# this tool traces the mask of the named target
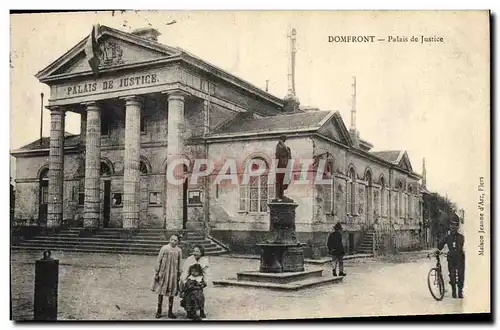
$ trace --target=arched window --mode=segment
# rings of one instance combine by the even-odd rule
[[[100,165],[100,175],[103,176],[110,176],[112,173],[110,166],[105,162],[101,162]]]
[[[380,192],[380,204],[381,216],[384,217],[386,216],[386,196],[385,181],[383,177],[381,177],[380,180],[380,187],[381,185]]]
[[[396,217],[398,218],[402,218],[404,217],[403,208],[403,185],[401,181],[398,181],[396,188],[397,192],[396,193],[396,206],[395,204],[396,212]]]
[[[140,165],[139,168],[141,175],[145,175],[149,173],[149,169],[147,165],[144,161],[140,161]]]
[[[357,214],[356,209],[356,174],[355,170],[352,166],[349,170],[348,177],[349,177],[348,181],[347,190],[347,213],[353,215]]]
[[[373,211],[373,205],[372,200],[373,196],[372,175],[371,171],[368,169],[365,173],[365,180],[367,184],[365,191],[365,203],[364,207],[365,211],[365,221],[367,221],[371,222]]]
[[[259,157],[255,157],[248,162],[252,164],[251,172],[259,169],[259,163],[266,167],[261,175],[257,176],[249,176],[248,185],[244,184],[240,184],[240,195],[239,210],[243,212],[260,213],[268,212],[268,205],[267,205],[274,196],[274,185],[268,183],[269,166],[263,158]]]
[[[412,188],[410,185],[408,188],[408,192],[407,199],[408,197],[407,204],[407,210],[408,218],[412,219],[413,217],[413,195]]]

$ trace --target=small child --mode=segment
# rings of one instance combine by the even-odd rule
[[[179,242],[179,235],[171,235],[169,244],[163,246],[158,255],[155,270],[154,280],[151,289],[154,292],[158,294],[158,305],[155,317],[160,319],[162,312],[163,296],[168,296],[168,317],[173,319],[177,318],[176,317],[172,310],[173,307],[174,297],[178,295],[179,289],[179,282],[181,269],[182,251],[178,246]]]
[[[199,320],[204,316],[202,316],[204,305],[204,299],[205,301],[203,290],[207,285],[204,279],[203,274],[202,267],[198,264],[193,264],[189,269],[189,274],[183,288],[184,297],[182,303],[182,305],[185,309],[187,313],[187,317],[194,320]],[[196,314],[200,310],[200,315]]]

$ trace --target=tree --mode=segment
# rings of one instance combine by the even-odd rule
[[[446,234],[449,229],[450,219],[455,213],[455,209],[454,204],[445,197],[442,196],[437,193],[432,193],[423,195],[424,207],[424,219],[426,220],[425,227],[430,228],[432,237],[438,239]]]

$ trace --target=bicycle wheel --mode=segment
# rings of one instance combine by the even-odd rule
[[[428,287],[431,294],[435,300],[440,301],[443,299],[444,295],[444,281],[442,276],[439,272],[437,268],[433,268],[429,271],[428,276]]]

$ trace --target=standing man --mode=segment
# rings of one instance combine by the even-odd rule
[[[340,223],[338,223],[333,227],[335,231],[329,234],[327,243],[327,247],[331,256],[332,256],[333,276],[337,276],[336,268],[337,270],[337,263],[339,267],[339,276],[346,276],[343,270],[343,258],[345,254],[344,247],[342,243],[342,227]]]
[[[452,297],[457,299],[457,287],[458,289],[458,298],[463,298],[464,273],[465,271],[465,254],[463,249],[464,243],[464,236],[458,232],[459,224],[458,218],[453,217],[450,223],[450,233],[441,240],[438,244],[437,249],[442,250],[446,244],[449,250],[447,257],[450,284],[452,287]]]
[[[282,168],[287,168],[289,160],[291,157],[291,152],[290,148],[285,145],[286,137],[285,135],[282,135],[276,147],[275,157],[277,161],[277,167],[281,169]],[[285,199],[284,192],[288,187],[288,184],[283,181],[285,181],[286,173],[276,173],[276,197],[281,200]]]

